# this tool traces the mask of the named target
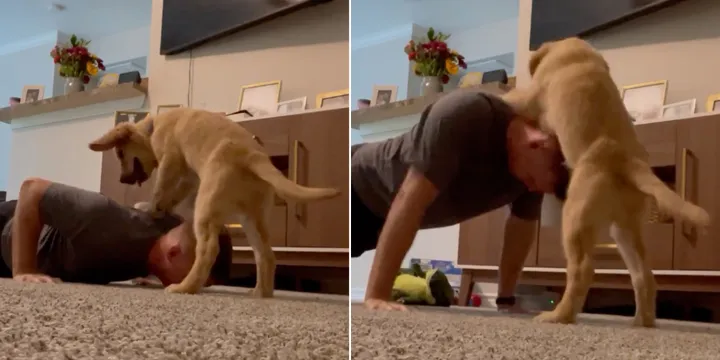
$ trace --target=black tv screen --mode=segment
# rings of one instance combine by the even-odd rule
[[[530,40],[530,50],[536,50],[542,43],[574,36],[584,37],[601,31],[681,2],[687,0],[533,0],[532,5]]]
[[[319,3],[324,3],[332,0],[163,0],[163,9],[160,54],[165,55],[173,55],[197,47],[208,42],[237,32],[270,20]]]

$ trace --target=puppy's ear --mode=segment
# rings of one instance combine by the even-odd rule
[[[534,76],[537,68],[544,57],[549,53],[552,43],[547,42],[540,46],[531,56],[529,63],[529,71],[531,76]]]
[[[99,138],[89,144],[89,148],[94,151],[99,151],[97,152],[105,151],[111,149],[115,147],[119,144],[128,140],[132,134],[131,124],[125,123],[121,123],[111,130]]]

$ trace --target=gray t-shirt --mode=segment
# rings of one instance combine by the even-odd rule
[[[121,205],[100,194],[61,184],[55,183],[50,185],[40,202],[40,218],[44,225],[39,239],[38,254],[38,267],[42,273],[59,278],[66,282],[79,282],[97,284],[104,284],[115,281],[123,281],[148,275],[148,257],[150,250],[158,238],[183,222],[181,218],[172,216],[156,219],[144,212]],[[2,257],[8,268],[12,268],[11,232],[13,220],[3,228],[0,243]]]
[[[513,114],[509,106],[497,97],[475,90],[458,90],[444,96],[424,110],[418,123],[409,132],[394,138],[379,142],[363,144],[355,149],[351,162],[351,186],[368,208],[378,216],[384,218],[410,167],[414,167],[426,176],[439,190],[439,195],[426,211],[421,227],[429,228],[453,225],[508,204],[513,214],[524,219],[538,219],[541,206],[542,194],[532,193],[516,178],[509,171],[506,135],[508,126]]]

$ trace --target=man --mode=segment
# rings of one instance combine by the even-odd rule
[[[351,166],[352,198],[352,257],[357,257],[367,250],[376,249],[364,303],[371,309],[406,309],[401,305],[389,302],[394,278],[419,229],[449,226],[509,204],[512,213],[507,220],[499,273],[498,305],[502,310],[514,307],[514,289],[525,259],[534,240],[543,194],[554,191],[559,181],[568,181],[557,140],[528,125],[527,121],[513,114],[508,105],[498,98],[473,90],[461,90],[447,94],[423,112],[419,122],[406,134],[381,142],[353,146]]]
[[[99,194],[37,178],[32,178],[24,181],[20,189],[18,200],[0,203],[0,256],[0,276],[13,278],[18,281],[47,283],[59,281],[104,284],[152,275],[158,278],[164,286],[181,282],[191,267],[194,260],[195,242],[191,224],[174,215],[169,215],[156,219],[147,213],[123,206]],[[220,251],[207,285],[221,283],[229,277],[232,249],[229,236],[224,233],[220,238]]]

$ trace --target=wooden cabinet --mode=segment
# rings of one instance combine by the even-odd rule
[[[712,225],[704,235],[689,225],[672,219],[650,221],[644,225],[644,241],[652,268],[656,270],[695,270],[720,271],[720,243],[717,239],[720,233],[720,145],[717,141],[720,136],[720,114],[709,114],[694,118],[637,125],[636,130],[638,137],[648,151],[649,163],[658,177],[690,201],[701,206],[711,214]],[[460,226],[458,260],[459,266],[498,266],[503,239],[504,213],[502,209],[465,221]],[[565,268],[559,223],[550,225],[539,225],[537,244],[525,265],[543,268]],[[599,233],[599,239],[595,254],[595,264],[598,269],[622,270],[627,269],[616,248],[609,246],[613,241],[607,232]]]
[[[290,134],[292,145],[291,178],[301,185],[316,187],[332,187],[340,190],[342,195],[332,199],[302,204],[289,204],[288,213],[288,247],[346,248],[349,246],[348,232],[349,226],[349,186],[349,151],[350,147],[348,133],[347,110],[343,108],[316,113],[305,114],[297,121],[292,122]]]
[[[720,136],[720,114],[696,119],[690,119],[677,122],[677,137],[676,156],[679,166],[675,167],[680,185],[678,191],[688,200],[699,205],[711,214],[712,224],[706,234],[700,234],[688,224],[677,222],[674,233],[675,238],[674,251],[675,257],[674,268],[678,270],[720,270],[720,243],[719,239],[720,231],[720,144],[717,140]]]
[[[481,215],[460,224],[458,260],[458,264],[468,264],[484,266],[499,266],[503,244],[505,221],[509,215],[509,207],[505,206],[489,213]],[[532,248],[525,262],[525,266],[537,266],[538,249],[537,242]]]

